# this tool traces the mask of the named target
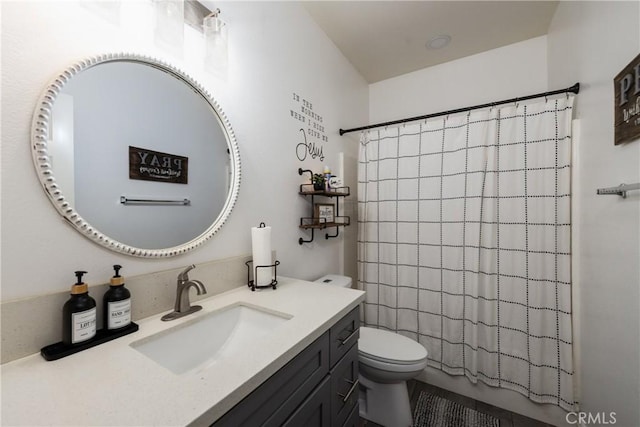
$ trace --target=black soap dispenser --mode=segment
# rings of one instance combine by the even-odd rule
[[[95,336],[96,332],[96,302],[88,293],[88,285],[82,282],[82,276],[87,273],[84,271],[76,271],[77,282],[71,287],[71,298],[63,305],[63,343],[69,345],[81,343],[89,340]]]
[[[104,295],[103,301],[104,323],[104,329],[108,331],[117,330],[128,326],[131,322],[131,295],[129,290],[124,287],[124,278],[120,276],[119,272],[122,267],[119,265],[113,265],[115,275],[111,278],[109,290]]]

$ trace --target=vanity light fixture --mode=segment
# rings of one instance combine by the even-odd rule
[[[433,50],[441,49],[445,47],[449,44],[451,40],[451,36],[446,34],[442,34],[431,38],[427,43],[426,46],[429,49],[435,49]]]
[[[106,20],[112,24],[120,27],[121,19],[121,4],[120,0],[111,0],[109,1],[80,1],[80,5]]]
[[[228,28],[225,22],[220,19],[220,9],[217,9],[203,18],[203,26],[205,42],[205,69],[218,77],[226,78],[227,73],[228,55]]]
[[[153,0],[154,12],[155,17],[154,36],[155,43],[180,59],[183,55],[184,31],[184,4],[183,0]]]

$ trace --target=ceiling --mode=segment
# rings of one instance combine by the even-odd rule
[[[303,2],[304,6],[322,29],[368,82],[372,83],[442,63],[546,34],[559,1],[450,1],[313,1]],[[426,46],[430,39],[442,35],[451,36],[449,45],[440,49],[431,49]]]

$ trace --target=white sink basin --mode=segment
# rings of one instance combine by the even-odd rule
[[[130,346],[162,366],[177,374],[181,374],[191,371],[199,371],[212,365],[221,359],[245,351],[259,351],[254,344],[254,340],[266,335],[275,328],[292,317],[286,314],[270,311],[260,307],[244,304],[237,304],[206,314],[196,314],[194,319],[169,329],[131,343]]]

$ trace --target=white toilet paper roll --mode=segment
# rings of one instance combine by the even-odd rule
[[[261,227],[252,227],[251,231],[252,239],[252,244],[253,268],[256,276],[254,279],[254,283],[259,286],[269,285],[274,277],[273,276],[273,267],[265,268],[258,268],[256,271],[256,266],[264,266],[273,264],[271,250],[271,227],[267,226]]]

